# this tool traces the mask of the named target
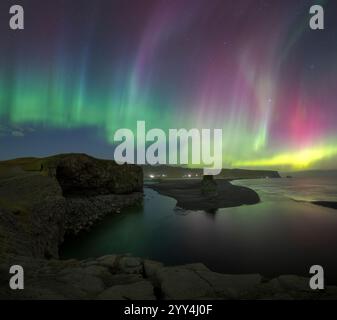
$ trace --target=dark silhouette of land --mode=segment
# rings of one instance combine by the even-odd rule
[[[337,209],[337,202],[333,201],[313,201],[310,203],[314,203],[313,204],[321,206],[330,208],[335,209]]]
[[[177,206],[184,209],[191,210],[201,210],[213,212],[220,208],[233,207],[243,205],[251,205],[260,202],[260,199],[257,193],[253,190],[246,187],[232,185],[228,180],[222,179],[218,179],[214,180],[216,187],[216,192],[211,194],[204,194],[202,180],[192,179],[180,179],[178,180],[170,180],[164,181],[154,184],[149,184],[148,186],[163,195],[170,196],[177,200]]]
[[[142,166],[144,174],[145,179],[151,178],[159,179],[157,178],[166,179],[195,178],[202,178],[203,174],[203,169],[182,167],[178,166],[163,165],[155,166],[145,165]],[[215,176],[216,179],[225,179],[229,180],[246,179],[274,178],[280,178],[280,174],[276,171],[268,170],[257,170],[235,169],[222,169],[219,175]]]

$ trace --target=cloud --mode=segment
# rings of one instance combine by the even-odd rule
[[[0,137],[8,136],[19,137],[23,137],[27,135],[27,134],[34,133],[35,131],[35,129],[31,127],[23,127],[16,125],[9,125],[1,124],[0,122]]]
[[[15,130],[17,131],[12,131],[12,136],[19,137],[24,137],[24,133],[20,131],[19,131]]]

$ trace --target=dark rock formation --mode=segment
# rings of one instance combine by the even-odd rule
[[[214,177],[211,175],[204,175],[203,178],[201,185],[201,191],[204,196],[207,196],[212,197],[217,196],[218,192],[217,191],[217,184],[214,180]]]
[[[46,171],[50,175],[56,177],[63,191],[64,196],[85,195],[93,196],[97,195],[114,194],[125,194],[135,192],[141,192],[143,185],[143,177],[141,168],[133,165],[119,165],[113,161],[96,159],[82,154],[74,155],[63,155],[52,158],[42,164],[42,171]]]
[[[0,279],[0,299],[83,299],[124,300],[140,300],[171,299],[175,300],[186,299],[198,300],[203,299],[279,299],[283,300],[304,299],[337,299],[337,286],[326,286],[325,290],[311,290],[309,284],[309,278],[292,275],[281,276],[273,279],[267,279],[258,274],[238,275],[222,274],[211,271],[204,265],[200,263],[168,267],[158,262],[125,255],[108,255],[95,259],[89,259],[81,261],[73,260],[62,261],[58,260],[28,259],[17,258],[8,262],[8,264],[21,264],[25,270],[25,289],[15,291],[8,289],[8,282]],[[8,270],[0,268],[0,275],[6,274]]]
[[[4,229],[3,235],[5,243],[0,243],[0,249],[5,246],[7,253],[16,254],[21,254],[34,257],[58,257],[58,243],[63,240],[66,202],[62,195],[62,191],[56,180],[52,178],[43,176],[38,173],[27,173],[23,172],[9,178],[1,180],[0,189],[1,216],[2,220],[0,224]]]
[[[335,209],[337,209],[337,202],[335,201],[313,201],[310,203],[317,205],[330,208]]]
[[[293,199],[294,201],[299,202],[311,203],[311,204],[324,207],[333,209],[337,209],[337,201],[322,201],[316,200],[318,201],[313,201],[297,200]]]
[[[218,179],[213,180],[207,177],[205,181],[199,180],[169,180],[160,182],[160,183],[147,185],[147,186],[164,195],[172,197],[177,200],[177,207],[178,207],[188,210],[203,210],[209,212],[214,212],[220,208],[232,207],[244,205],[255,204],[260,201],[258,194],[250,188],[232,185],[228,180]]]
[[[58,257],[58,246],[63,240],[65,234],[75,234],[82,230],[87,230],[98,220],[111,213],[119,213],[122,208],[140,203],[142,199],[142,175],[141,168],[134,166],[122,166],[118,172],[118,166],[114,161],[99,160],[83,155],[61,155],[42,159],[25,159],[24,170],[29,166],[30,171],[20,170],[15,170],[12,175],[6,175],[1,179],[0,190],[0,204],[1,212],[0,229],[4,229],[0,240],[0,257],[4,254],[50,259]],[[72,195],[71,190],[76,191],[76,196]],[[58,170],[63,173],[57,177]],[[109,190],[107,186],[111,188],[110,193],[106,194]],[[66,180],[69,173],[69,182]],[[126,194],[121,194],[122,190]]]
[[[108,214],[120,213],[121,208],[129,207],[133,205],[140,204],[142,201],[142,193],[138,192],[134,192],[126,195],[116,194],[101,195],[86,197],[70,197],[66,198],[65,230],[67,234],[76,234],[83,230],[88,230],[98,221]]]

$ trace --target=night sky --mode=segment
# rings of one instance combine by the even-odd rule
[[[337,168],[337,1],[281,0],[95,0],[44,0],[14,1],[0,0],[0,159],[24,156],[41,156],[65,152],[85,152],[98,157],[113,158],[112,138],[117,128],[136,128],[136,120],[145,120],[148,128],[222,128],[224,133],[223,142],[224,167],[253,167],[286,169]],[[325,31],[312,31],[309,26],[309,7],[314,4],[323,4],[325,11]],[[18,3],[25,8],[25,30],[13,31],[9,29],[9,6]]]

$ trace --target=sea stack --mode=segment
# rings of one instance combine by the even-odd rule
[[[204,175],[203,178],[201,186],[201,191],[204,196],[215,197],[218,193],[216,180],[215,182],[213,175]]]

